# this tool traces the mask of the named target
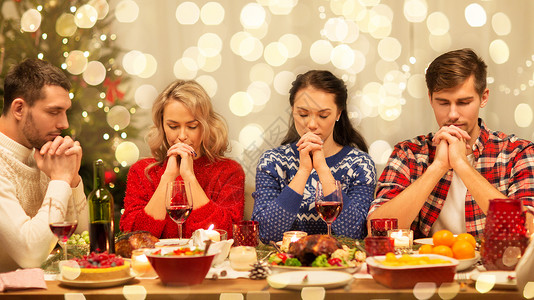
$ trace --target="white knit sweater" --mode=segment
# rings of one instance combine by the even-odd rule
[[[80,232],[88,229],[88,210],[82,183],[72,190],[67,182],[59,180],[50,181],[48,177],[37,168],[33,155],[33,150],[20,145],[0,132],[0,272],[4,272],[22,268],[38,267],[45,260],[57,241],[49,227],[48,217],[50,199],[59,214],[71,213],[67,209],[68,201],[72,197],[74,201],[78,215],[78,227],[76,231]]]

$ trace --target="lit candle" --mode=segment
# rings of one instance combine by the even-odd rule
[[[137,249],[132,251],[131,261],[132,263],[131,265],[132,269],[136,275],[137,276],[155,276],[156,274],[146,256],[144,253],[145,249]]]
[[[235,270],[240,271],[248,271],[252,269],[252,265],[257,262],[257,256],[256,251],[254,247],[246,246],[239,246],[233,247],[230,251],[229,258],[231,267]]]
[[[287,251],[289,248],[290,243],[295,242],[304,237],[307,236],[307,233],[302,231],[289,231],[284,233],[282,244],[282,250]]]
[[[207,230],[206,229],[205,233],[207,237],[208,238],[214,242],[219,242],[221,239],[220,233],[218,231],[214,230],[213,231],[214,226],[212,223]]]
[[[413,240],[413,231],[412,231],[408,229],[398,229],[394,230],[391,230],[388,232],[390,237],[394,239],[394,245],[395,249],[402,251],[400,252],[406,251],[410,251],[412,246]]]

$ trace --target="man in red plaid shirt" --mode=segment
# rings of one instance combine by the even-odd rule
[[[399,228],[412,228],[415,237],[426,237],[441,229],[447,229],[456,234],[466,232],[476,236],[482,234],[490,199],[501,198],[510,198],[521,199],[524,205],[534,206],[534,143],[488,129],[479,115],[479,109],[485,107],[489,99],[489,91],[486,87],[486,64],[470,49],[462,49],[445,53],[434,60],[427,69],[426,78],[430,101],[437,122],[440,128],[437,132],[398,143],[395,147],[377,185],[377,195],[371,206],[368,219],[392,217],[397,218]]]

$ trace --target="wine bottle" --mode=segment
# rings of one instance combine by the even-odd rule
[[[99,159],[94,162],[94,186],[92,192],[89,194],[88,199],[90,218],[90,225],[89,229],[90,241],[90,252],[101,252],[108,251],[108,253],[115,253],[114,240],[114,203],[112,195],[105,185],[104,170],[103,160]]]

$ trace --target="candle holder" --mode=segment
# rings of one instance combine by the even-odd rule
[[[157,275],[155,271],[148,260],[145,254],[146,248],[132,250],[131,261],[131,269],[136,276],[141,277],[154,277]]]
[[[217,231],[220,235],[220,241],[224,241],[228,239],[228,234],[226,230],[220,229],[215,229],[215,231]]]
[[[230,260],[230,264],[233,269],[237,271],[248,271],[252,269],[252,265],[257,262],[257,258],[256,249],[250,246],[238,246],[230,249],[229,260]]]
[[[388,236],[394,240],[394,247],[397,254],[412,253],[413,243],[413,231],[409,229],[393,229],[388,231]]]
[[[283,251],[287,251],[289,248],[290,243],[295,242],[304,237],[307,236],[307,233],[302,231],[286,231],[288,232],[284,232],[281,249]]]

